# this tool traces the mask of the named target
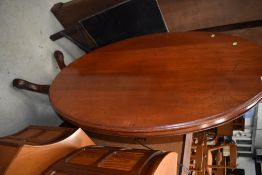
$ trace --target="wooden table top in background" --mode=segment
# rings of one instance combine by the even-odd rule
[[[89,131],[102,134],[138,137],[176,135],[201,130],[219,125],[234,119],[255,105],[262,97],[262,48],[251,42],[240,38],[227,35],[195,32],[187,32],[185,33],[169,33],[149,35],[126,40],[112,44],[89,53],[78,59],[62,70],[55,79],[50,88],[50,100],[55,110],[67,120]]]

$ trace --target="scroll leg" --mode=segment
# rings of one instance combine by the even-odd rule
[[[50,86],[48,85],[40,85],[32,83],[22,79],[14,79],[13,82],[13,86],[19,89],[22,89],[31,91],[44,94],[48,94],[49,92],[49,90]]]
[[[62,52],[58,50],[57,49],[54,53],[54,56],[56,61],[58,65],[61,70],[65,67],[66,67],[64,60],[64,56]]]

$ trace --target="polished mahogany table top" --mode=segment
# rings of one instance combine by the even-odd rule
[[[89,131],[102,134],[139,137],[176,135],[205,129],[219,125],[234,119],[255,105],[262,97],[262,48],[256,44],[240,38],[226,35],[196,32],[186,33],[168,33],[143,36],[115,43],[88,53],[72,63],[61,71],[52,83],[50,90],[50,100],[55,110],[65,119]]]

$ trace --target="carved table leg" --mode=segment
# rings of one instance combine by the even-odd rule
[[[54,56],[56,61],[58,65],[61,70],[65,67],[66,67],[64,60],[64,56],[62,52],[58,50],[57,49],[54,53]]]
[[[47,94],[49,93],[49,90],[50,86],[48,85],[40,85],[32,83],[22,79],[14,79],[13,82],[13,86],[19,89],[22,89],[31,91],[40,93]]]

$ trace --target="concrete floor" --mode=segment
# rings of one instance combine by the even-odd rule
[[[0,64],[0,124],[0,136],[8,135],[20,130],[25,127],[31,124],[52,125],[57,125],[62,122],[55,114],[49,102],[48,96],[43,95],[16,89],[12,87],[11,83],[14,78],[22,78],[40,84],[50,84],[53,79],[59,71],[59,70],[52,56],[53,52],[57,49],[63,51],[67,64],[85,53],[64,38],[56,42],[52,42],[49,38],[50,35],[62,29],[62,27],[50,11],[51,6],[58,2],[67,2],[63,0],[0,0]]]

